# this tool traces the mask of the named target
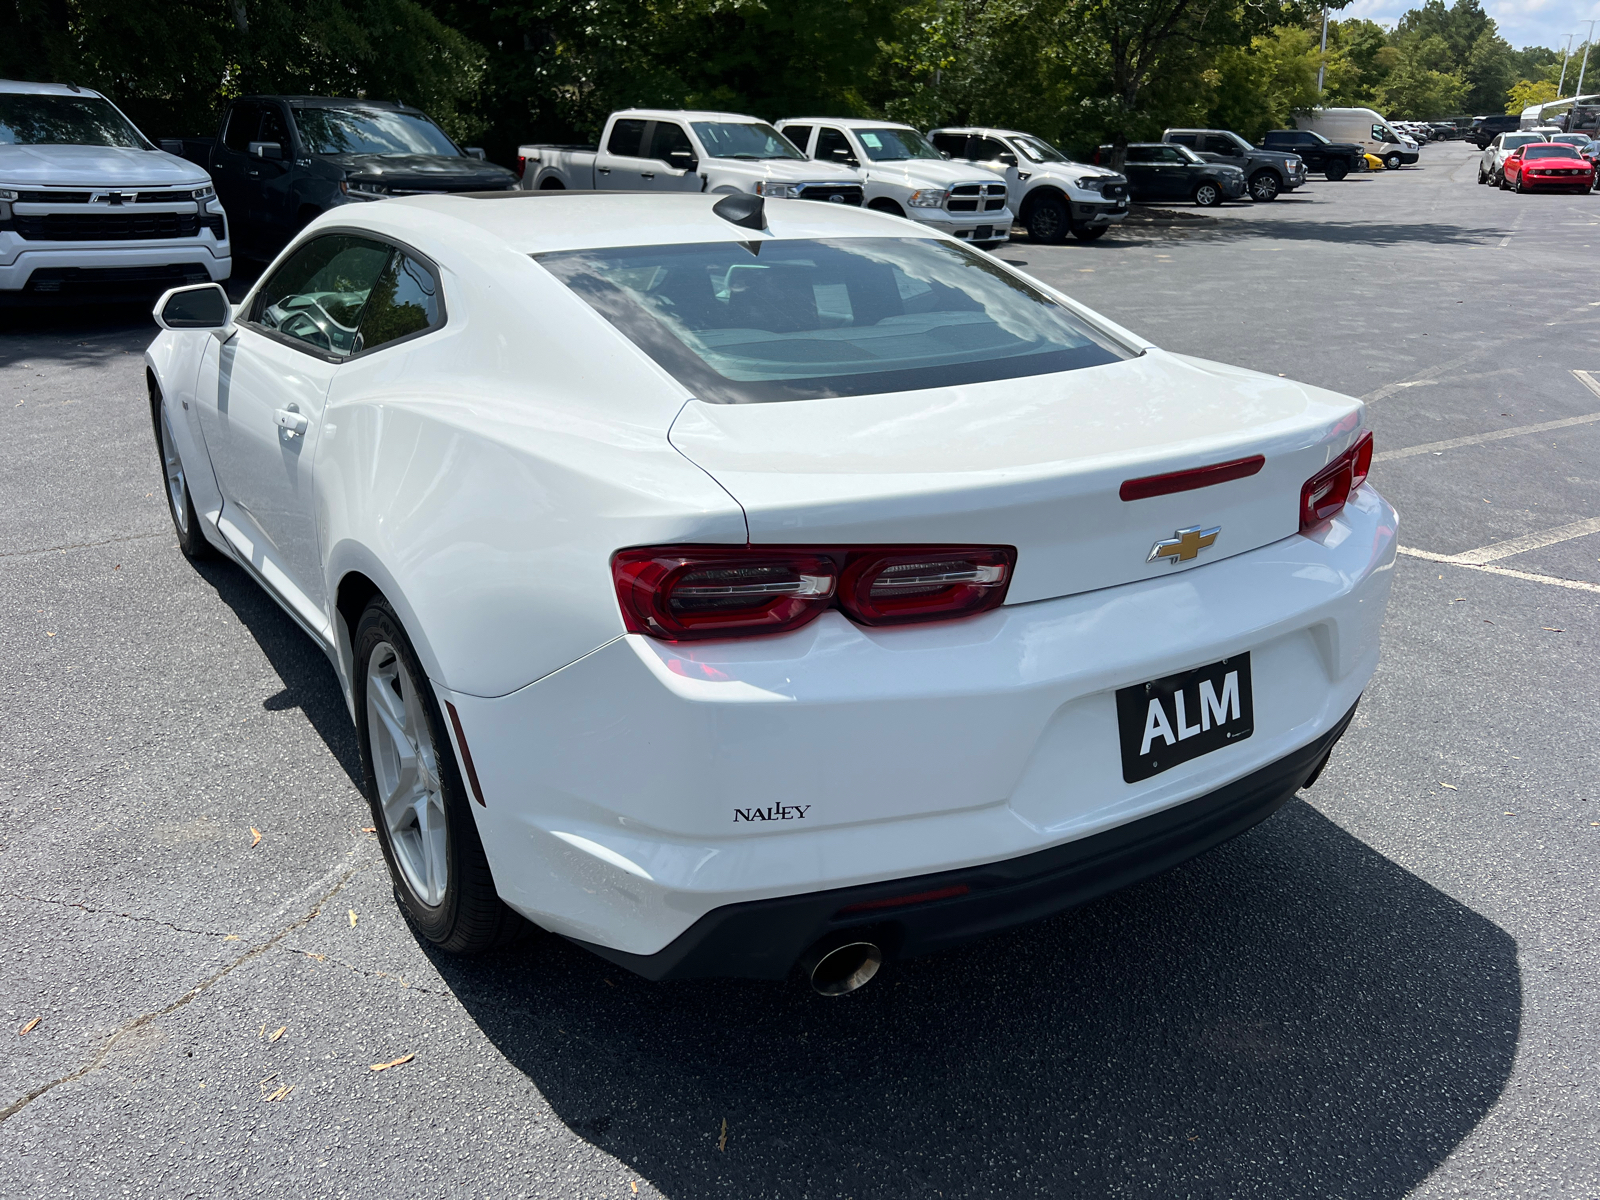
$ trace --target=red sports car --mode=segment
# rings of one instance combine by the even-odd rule
[[[1558,143],[1533,143],[1516,149],[1504,162],[1502,187],[1521,192],[1537,189],[1550,189],[1588,192],[1595,184],[1596,165],[1583,157],[1574,146]]]

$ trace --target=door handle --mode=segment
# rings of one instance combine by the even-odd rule
[[[641,172],[641,179],[652,180],[656,177],[654,172]]]
[[[303,435],[309,424],[308,419],[303,415],[295,411],[283,409],[278,409],[275,414],[277,426],[284,431],[286,437],[293,438]]]
[[[611,173],[611,168],[603,167],[597,167],[596,170],[598,174],[607,174]]]

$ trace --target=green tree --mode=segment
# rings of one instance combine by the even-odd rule
[[[1559,98],[1556,84],[1546,79],[1532,80],[1523,79],[1518,81],[1509,91],[1504,107],[1507,114],[1517,114],[1532,105],[1547,103]]]

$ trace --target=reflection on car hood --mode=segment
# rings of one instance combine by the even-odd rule
[[[749,172],[756,178],[778,182],[860,182],[860,175],[857,170],[846,165],[817,160],[770,159],[756,160],[714,158],[706,160],[703,166],[715,166],[718,170],[735,169]]]
[[[194,164],[164,152],[112,147],[65,145],[6,145],[0,145],[0,185],[143,187],[154,186],[202,186],[211,182],[206,172]]]
[[[961,183],[1003,181],[1003,177],[986,168],[963,162],[929,159],[914,159],[901,162],[880,162],[863,164],[862,171],[868,179],[907,184],[912,186],[927,185],[948,186]]]
[[[317,156],[320,160],[342,167],[349,175],[394,182],[410,179],[423,179],[440,183],[472,182],[485,187],[502,187],[516,179],[512,172],[503,167],[466,156],[444,156],[413,154],[338,154]]]

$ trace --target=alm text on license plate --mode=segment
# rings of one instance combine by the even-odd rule
[[[1253,732],[1253,699],[1248,651],[1206,666],[1118,690],[1116,696],[1123,775],[1126,783],[1138,782],[1207,753],[1250,737]]]

